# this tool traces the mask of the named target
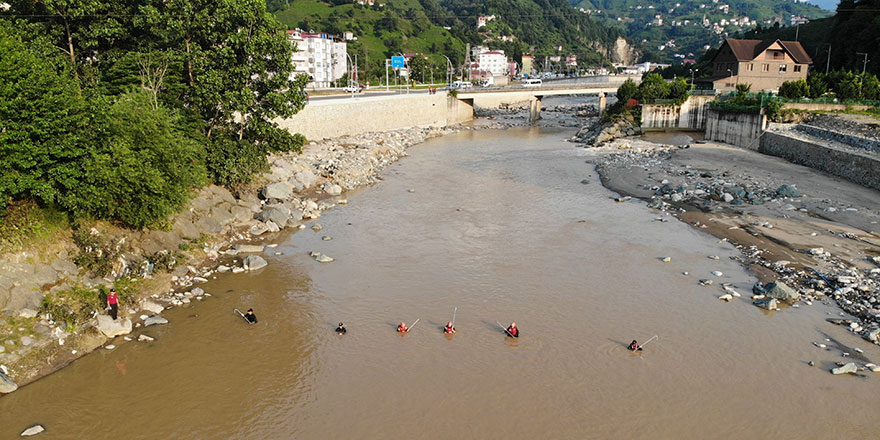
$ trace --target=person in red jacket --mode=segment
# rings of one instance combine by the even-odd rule
[[[397,327],[397,331],[401,333],[405,333],[409,330],[406,325],[405,322],[401,322]]]
[[[507,332],[511,337],[518,338],[520,334],[515,322],[512,322],[508,328],[507,327]]]
[[[111,289],[107,297],[107,304],[110,309],[110,315],[114,321],[116,320],[118,315],[118,298],[115,289]]]
[[[455,332],[455,330],[452,322],[451,321],[447,323],[444,329],[444,333],[449,334],[454,334]]]
[[[636,340],[633,340],[629,346],[628,347],[629,350],[634,351],[641,351],[642,349],[640,345],[638,344]]]

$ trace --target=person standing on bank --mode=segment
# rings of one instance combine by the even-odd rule
[[[109,311],[110,315],[114,321],[117,319],[118,313],[118,298],[115,289],[111,288],[111,289],[107,297],[107,304],[110,310]]]

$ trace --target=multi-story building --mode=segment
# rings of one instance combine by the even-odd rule
[[[747,40],[727,39],[721,46],[711,62],[715,74],[711,77],[697,80],[704,88],[712,88],[716,90],[735,90],[737,84],[751,84],[751,91],[775,91],[786,81],[805,79],[812,61],[800,42],[775,40]]]
[[[531,76],[534,71],[534,59],[535,59],[534,55],[528,54],[522,54],[522,73],[525,77],[525,75]]]
[[[502,50],[498,50],[494,51],[488,51],[480,53],[478,58],[478,62],[480,70],[487,71],[493,76],[503,76],[508,74],[507,58]]]
[[[311,78],[308,87],[317,88],[333,87],[333,83],[346,77],[348,72],[347,45],[345,41],[334,38],[332,35],[324,33],[310,33],[297,30],[287,30],[287,36],[291,43],[296,45],[292,60],[294,67],[293,76],[305,73]]]

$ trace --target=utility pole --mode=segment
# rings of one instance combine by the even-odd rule
[[[390,59],[386,59],[385,61],[386,79],[385,83],[386,85],[386,92],[390,91],[389,90],[389,69]]]
[[[829,72],[830,63],[830,59],[831,51],[832,47],[830,43],[826,43],[828,46],[828,50],[826,62],[826,72],[825,70],[826,76]]]
[[[865,53],[856,53],[856,55],[863,55],[864,58],[863,63],[863,69],[862,73],[864,76],[866,69],[866,65],[868,61],[867,56],[869,54]]]

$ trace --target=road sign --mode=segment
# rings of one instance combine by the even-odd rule
[[[392,56],[391,58],[392,68],[404,68],[405,66],[405,61],[403,56]]]

